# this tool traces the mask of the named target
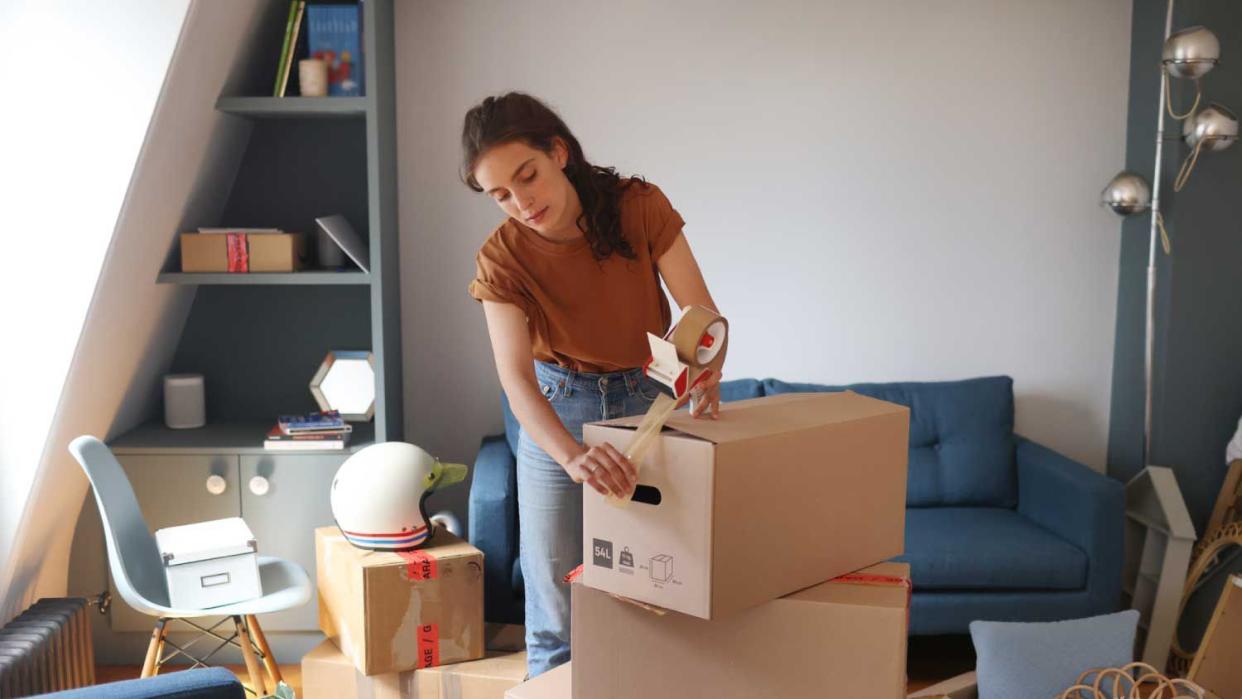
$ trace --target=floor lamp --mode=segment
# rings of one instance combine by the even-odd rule
[[[1230,110],[1216,103],[1198,110],[1202,92],[1199,80],[1219,62],[1220,45],[1216,35],[1200,25],[1172,33],[1174,0],[1168,0],[1164,36],[1154,170],[1151,186],[1141,174],[1126,170],[1115,176],[1101,194],[1101,203],[1123,216],[1134,215],[1150,210],[1149,254],[1148,258],[1145,333],[1145,406],[1143,452],[1144,465],[1149,464],[1152,422],[1152,383],[1154,343],[1157,243],[1158,237],[1166,254],[1171,254],[1171,245],[1160,210],[1161,173],[1166,113],[1173,119],[1183,121],[1182,136],[1191,150],[1184,161],[1174,182],[1174,191],[1180,191],[1185,185],[1202,151],[1218,151],[1229,147],[1238,137],[1238,120]],[[1169,77],[1194,80],[1196,88],[1195,102],[1186,113],[1174,113],[1169,88]]]

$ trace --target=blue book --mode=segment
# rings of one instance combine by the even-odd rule
[[[360,9],[357,4],[345,5],[307,5],[305,12],[309,56],[324,60],[328,67],[328,96],[362,96],[364,84],[360,26]]]
[[[333,430],[341,430],[347,426],[345,422],[341,417],[339,411],[334,410],[304,415],[278,415],[278,428],[286,434],[293,434],[303,432]]]

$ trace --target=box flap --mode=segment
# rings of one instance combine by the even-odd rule
[[[242,518],[234,517],[160,529],[155,532],[156,544],[165,565],[177,565],[206,560],[253,553],[257,550],[254,536]]]
[[[666,430],[670,429],[717,444],[741,441],[757,437],[796,431],[833,423],[841,423],[909,410],[904,406],[864,396],[850,391],[818,393],[791,393],[724,403],[720,407],[719,419],[692,417],[686,409],[675,411],[666,423]],[[637,415],[589,424],[610,427],[636,428],[644,416]]]

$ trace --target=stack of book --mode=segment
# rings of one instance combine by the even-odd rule
[[[302,415],[283,415],[278,417],[277,423],[268,433],[264,445],[266,449],[291,451],[304,450],[344,450],[348,444],[352,427],[343,420],[338,411],[328,411]]]

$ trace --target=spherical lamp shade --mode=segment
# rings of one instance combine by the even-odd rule
[[[1164,45],[1163,52],[1163,63],[1167,71],[1174,77],[1192,79],[1200,78],[1212,69],[1218,63],[1220,55],[1220,43],[1214,33],[1202,26],[1194,26],[1179,31],[1169,36]]]
[[[1130,171],[1123,171],[1116,175],[1104,189],[1101,195],[1101,203],[1107,206],[1116,213],[1122,215],[1129,215],[1143,212],[1149,208],[1151,203],[1151,189],[1148,183],[1142,176]]]
[[[1230,110],[1218,104],[1214,103],[1183,122],[1183,134],[1188,145],[1193,149],[1202,141],[1204,150],[1218,151],[1226,149],[1236,141],[1238,136],[1238,119]]]

